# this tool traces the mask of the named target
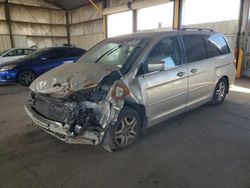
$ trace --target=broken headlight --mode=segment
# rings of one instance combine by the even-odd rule
[[[123,83],[118,83],[113,89],[111,95],[112,99],[117,100],[118,100],[125,97],[129,95],[129,90],[127,86]]]

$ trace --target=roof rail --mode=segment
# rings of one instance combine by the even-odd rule
[[[191,31],[205,31],[216,32],[212,29],[200,28],[181,28],[180,30],[186,31],[190,30]]]

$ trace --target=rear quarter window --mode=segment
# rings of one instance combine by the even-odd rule
[[[183,41],[185,46],[186,56],[187,63],[190,63],[196,61],[202,60],[207,58],[207,54],[205,44],[202,35],[197,35],[191,34],[193,35],[183,35]]]
[[[69,51],[69,56],[72,57],[79,57],[83,55],[84,51],[84,50],[76,48],[70,48]]]
[[[227,43],[222,35],[217,34],[213,34],[211,35],[206,35],[204,36],[205,42],[207,48],[208,56],[209,58],[226,54],[230,53],[230,50]]]

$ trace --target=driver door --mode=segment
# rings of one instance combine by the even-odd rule
[[[153,48],[143,65],[143,74],[142,78],[145,86],[145,90],[147,99],[146,106],[148,117],[149,122],[149,126],[156,124],[170,117],[185,111],[186,107],[188,83],[187,82],[187,68],[183,61],[179,40],[176,36],[169,36],[171,37],[166,37],[160,40]],[[164,70],[151,72],[147,69],[149,64],[160,63],[158,62],[163,62]]]

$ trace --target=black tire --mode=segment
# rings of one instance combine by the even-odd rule
[[[141,128],[141,122],[139,114],[133,109],[128,107],[124,107],[121,111],[118,117],[117,121],[114,125],[110,125],[103,139],[102,144],[103,148],[108,151],[111,152],[122,149],[136,142],[140,136]]]
[[[224,100],[226,96],[228,89],[229,86],[228,85],[227,81],[224,77],[220,79],[216,85],[214,92],[213,97],[211,101],[211,104],[215,106],[220,104],[223,103]]]
[[[35,80],[36,76],[36,75],[33,71],[27,70],[23,70],[25,71],[20,71],[18,74],[17,78],[17,82],[24,86],[28,86]]]

